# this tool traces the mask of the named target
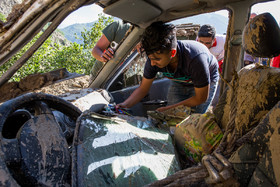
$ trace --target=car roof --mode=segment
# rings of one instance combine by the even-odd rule
[[[178,0],[174,1],[170,0],[147,0],[143,1],[139,0],[118,0],[120,1],[112,0],[101,0],[98,4],[103,7],[105,13],[122,19],[144,28],[151,24],[151,23],[155,21],[159,21],[168,22],[176,19],[208,12],[212,12],[217,10],[226,9],[230,8],[231,5],[240,2],[244,2],[244,0]],[[264,2],[264,0],[256,0],[255,3]]]

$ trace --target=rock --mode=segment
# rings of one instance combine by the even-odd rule
[[[22,3],[22,0],[1,0],[0,3],[0,13],[4,14],[6,18],[8,16],[11,11],[14,4],[18,4]]]
[[[32,74],[34,75],[30,75],[23,79],[19,82],[19,88],[23,90],[24,91],[37,89],[43,86],[45,82],[45,77],[40,75],[41,74]]]
[[[61,69],[56,70],[46,73],[42,73],[34,74],[30,75],[23,79],[19,82],[9,82],[0,87],[0,102],[2,102],[13,98],[25,93],[32,92],[41,92],[54,95],[58,95],[66,93],[70,91],[75,91],[76,92],[82,88],[88,87],[89,80],[89,76],[83,76],[74,73],[70,73],[64,68]],[[79,85],[77,88],[72,85]]]

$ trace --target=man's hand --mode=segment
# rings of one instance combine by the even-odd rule
[[[114,50],[110,48],[110,41],[106,38],[107,37],[103,34],[94,47],[93,46],[92,53],[93,57],[97,59],[99,61],[104,62],[104,63],[108,61],[112,58],[113,58],[114,52]]]
[[[170,106],[167,106],[165,107],[161,107],[156,109],[156,111],[161,112],[168,110],[169,109],[174,107]]]
[[[106,62],[112,59],[114,54],[114,50],[109,47],[108,49],[107,47],[106,51],[105,49],[101,56],[102,60],[102,62]]]
[[[166,107],[159,107],[161,108],[157,108],[156,111],[161,112],[165,111],[166,109],[167,111]]]
[[[120,103],[116,105],[116,109],[127,108],[129,107],[126,107],[125,103]]]
[[[140,42],[135,46],[134,51],[136,49],[138,53],[138,55],[139,53],[142,58],[142,52],[143,54],[144,50],[142,47]]]

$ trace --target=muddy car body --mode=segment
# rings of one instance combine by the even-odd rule
[[[99,115],[95,112],[102,110],[103,114],[108,114],[109,109],[103,108],[109,104],[122,102],[136,89],[141,80],[144,65],[146,58],[139,55],[134,49],[146,27],[155,21],[169,22],[182,18],[225,9],[229,11],[229,23],[227,31],[222,77],[220,95],[228,98],[238,92],[226,92],[238,84],[242,88],[248,86],[240,83],[229,86],[230,81],[241,79],[235,79],[237,74],[243,67],[243,58],[244,50],[242,44],[243,31],[249,19],[252,5],[270,1],[260,0],[206,0],[202,1],[184,0],[171,1],[167,0],[96,0],[89,1],[65,0],[51,1],[24,1],[13,14],[14,18],[1,25],[0,56],[0,65],[4,64],[9,59],[41,30],[48,22],[52,23],[34,44],[0,79],[0,86],[4,85],[69,14],[80,7],[95,3],[103,8],[104,13],[117,17],[128,22],[132,25],[122,42],[118,44],[114,57],[101,68],[87,88],[78,88],[69,93],[61,93],[56,96],[37,93],[29,93],[8,101],[1,105],[0,127],[1,135],[1,152],[0,169],[2,173],[0,184],[11,186],[39,185],[56,186],[128,186],[132,185],[141,186],[148,185],[163,186],[169,184],[187,186],[192,179],[181,178],[179,170],[185,168],[180,165],[169,132],[150,126],[147,119],[147,111],[166,105],[168,87],[170,80],[159,76],[154,82],[148,95],[138,104],[131,108],[129,112],[138,118],[110,115]],[[232,121],[238,120],[235,116],[239,105],[232,101],[227,105],[222,105],[223,112],[217,112],[218,121],[226,131],[228,124],[235,125]],[[266,103],[265,109],[257,108],[254,114],[257,118],[250,119],[255,127],[259,123],[266,124],[261,120],[279,100],[279,91],[278,84],[270,89],[275,96],[271,102]],[[208,173],[209,169],[199,166],[192,171],[186,170],[185,176],[196,171],[200,172],[200,178],[194,175],[195,179],[199,179],[196,185],[206,185],[214,181],[218,184],[223,180],[213,179],[213,173]],[[272,159],[272,170],[269,174],[271,185],[280,185],[279,180],[275,179],[279,173],[279,165]],[[251,53],[264,57],[275,57],[279,51],[263,53],[264,51],[257,49]],[[273,73],[264,73],[269,77],[277,77],[270,80],[279,80],[279,71],[273,69]],[[246,185],[254,185],[257,181],[251,180],[254,170],[246,180]],[[249,70],[244,69],[242,74],[250,74]],[[98,144],[98,140],[106,142],[105,145]],[[228,158],[223,149],[221,153]],[[274,48],[279,48],[277,41]],[[71,82],[71,75],[66,81]],[[279,139],[279,134],[272,137]],[[264,84],[251,83],[259,86]],[[42,89],[33,92],[43,92]],[[56,82],[48,87],[55,86]],[[230,133],[235,132],[233,127]],[[248,132],[242,132],[242,136]],[[240,116],[245,114],[241,111]],[[169,182],[164,181],[165,177]]]

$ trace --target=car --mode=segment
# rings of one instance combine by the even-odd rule
[[[279,165],[275,156],[279,152],[279,148],[266,145],[279,145],[279,136],[274,131],[279,125],[277,114],[279,106],[279,69],[255,65],[244,67],[242,57],[245,50],[261,57],[272,57],[279,54],[278,29],[261,40],[270,41],[261,47],[255,38],[266,32],[262,31],[260,35],[252,35],[257,23],[250,23],[252,27],[247,26],[252,5],[271,1],[261,0],[205,0],[201,1],[183,0],[172,1],[168,0],[116,0],[66,1],[60,0],[55,2],[47,1],[39,1],[23,4],[12,21],[1,26],[0,57],[1,66],[29,41],[50,21],[51,24],[34,44],[0,79],[0,86],[4,85],[69,14],[80,7],[95,3],[103,8],[104,13],[117,17],[132,24],[125,38],[117,47],[114,57],[104,65],[87,88],[79,88],[71,93],[55,94],[39,93],[47,86],[3,102],[0,107],[1,156],[0,163],[0,184],[6,186],[125,186],[204,185],[220,184],[263,185],[279,185]],[[136,105],[128,110],[117,110],[112,106],[125,100],[137,87],[141,80],[146,57],[133,50],[145,28],[155,21],[171,22],[181,18],[212,12],[227,9],[229,13],[229,23],[227,31],[223,69],[220,84],[220,100],[214,112],[217,117],[217,122],[224,131],[224,138],[216,151],[202,158],[202,164],[186,168],[177,149],[173,144],[173,136],[172,131],[156,127],[148,117],[147,112],[166,105],[168,87],[170,80],[159,75],[153,84],[147,96]],[[258,157],[240,161],[236,150],[257,152]],[[221,171],[216,168],[210,156],[222,163]],[[270,15],[265,14],[258,17],[258,21],[265,18],[274,23]],[[64,81],[70,82],[81,77],[68,75]],[[247,143],[253,133],[258,142]],[[263,142],[261,154],[256,149],[259,142]],[[255,99],[252,94],[256,88],[261,92]],[[54,89],[62,80],[47,87]],[[273,43],[274,50],[266,47]],[[253,42],[247,46],[244,41]],[[267,139],[270,134],[274,141]],[[262,131],[269,132],[263,136]],[[234,178],[233,173],[239,176]],[[269,91],[269,96],[264,94]],[[227,148],[223,147],[226,142]],[[250,77],[255,76],[252,81]],[[259,137],[263,137],[263,141]]]

